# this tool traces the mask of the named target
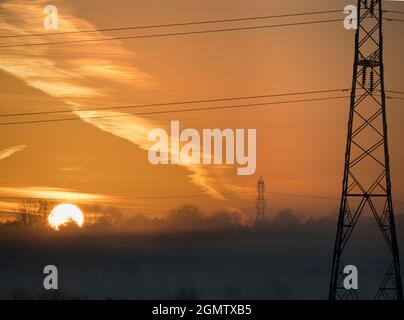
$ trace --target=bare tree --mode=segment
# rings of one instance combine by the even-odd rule
[[[40,224],[45,225],[47,220],[52,203],[46,199],[42,199],[28,198],[26,199],[22,199],[18,204],[16,211],[16,213],[20,222],[25,225],[29,225]]]

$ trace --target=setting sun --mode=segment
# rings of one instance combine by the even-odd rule
[[[59,230],[60,226],[65,225],[70,222],[77,224],[81,228],[84,222],[84,217],[82,211],[76,206],[72,204],[61,204],[54,207],[48,217],[48,222],[51,227],[56,230]]]

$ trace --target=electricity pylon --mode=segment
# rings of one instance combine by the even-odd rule
[[[330,284],[329,299],[359,299],[358,292],[352,289],[346,290],[343,285],[344,278],[342,257],[347,244],[359,218],[366,210],[373,215],[379,227],[388,248],[389,255],[392,259],[390,266],[376,294],[375,299],[403,299],[398,248],[395,225],[391,191],[389,156],[388,147],[386,111],[386,101],[384,83],[383,48],[383,34],[382,30],[383,22],[382,0],[358,0],[358,23],[355,38],[355,55],[351,96],[342,194],[339,215],[333,258],[332,272]]]
[[[257,190],[258,196],[257,194],[256,207],[257,211],[256,216],[256,225],[258,225],[263,222],[264,222],[265,218],[265,209],[266,207],[264,194],[265,192],[265,184],[262,176],[260,176],[260,178],[257,184]]]

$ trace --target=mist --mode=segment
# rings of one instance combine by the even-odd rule
[[[0,285],[0,299],[208,299],[327,299],[336,224],[335,216],[316,218],[305,218],[290,210],[280,211],[259,227],[242,223],[237,213],[223,211],[209,214],[202,213],[196,206],[188,205],[170,211],[163,220],[138,216],[114,224],[102,223],[82,228],[67,227],[59,232],[53,232],[47,229],[16,224],[3,224],[0,228],[0,271],[3,275]],[[364,298],[373,298],[390,263],[387,248],[374,220],[365,216],[360,219],[352,241],[346,251],[344,263],[356,265],[359,270],[359,295]],[[59,273],[59,291],[55,295],[43,290],[43,267],[50,264],[57,266]],[[403,215],[398,215],[396,219],[399,244],[404,242],[402,230],[404,223]]]

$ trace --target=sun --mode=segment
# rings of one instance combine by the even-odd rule
[[[76,205],[70,204],[59,204],[53,208],[51,212],[48,217],[48,222],[51,227],[55,230],[59,230],[60,226],[65,225],[68,223],[72,222],[76,224],[80,227],[82,227],[84,220],[84,216],[82,212]]]

